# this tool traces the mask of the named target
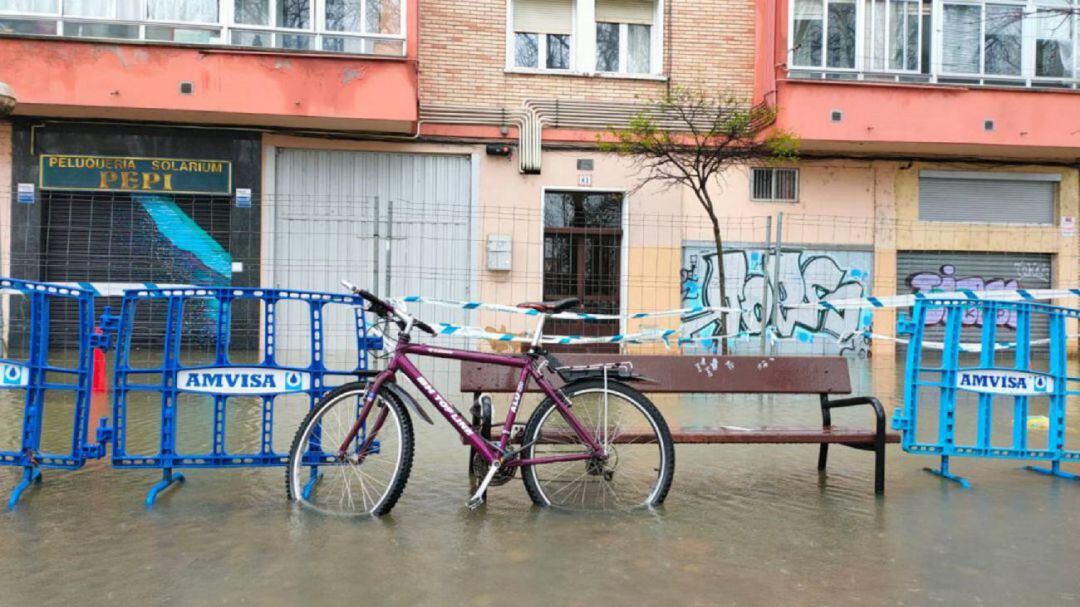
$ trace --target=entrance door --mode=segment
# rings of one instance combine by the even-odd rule
[[[619,314],[621,301],[621,263],[623,194],[581,191],[549,191],[545,194],[544,271],[543,296],[547,301],[576,296],[583,302],[582,311],[598,314]],[[604,336],[618,334],[620,326],[618,321],[587,322],[572,320],[551,320],[545,327],[545,333],[561,335]],[[595,345],[551,348],[584,352],[619,352],[618,344],[595,344]]]

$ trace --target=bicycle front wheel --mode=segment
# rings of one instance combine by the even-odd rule
[[[353,516],[379,516],[391,511],[404,489],[411,469],[414,441],[411,420],[403,404],[387,390],[380,391],[356,438],[350,441],[343,453],[341,448],[358,418],[367,390],[366,383],[353,383],[337,388],[322,399],[309,413],[298,430],[290,451],[286,482],[289,498],[314,509],[329,514]]]
[[[570,411],[600,444],[605,456],[581,460],[523,466],[523,481],[530,496],[537,505],[576,510],[627,510],[658,505],[665,499],[673,478],[675,457],[672,438],[667,424],[653,403],[638,391],[618,382],[586,379],[566,387],[561,390],[571,405]],[[525,458],[554,458],[592,453],[592,449],[577,434],[554,402],[547,398],[531,416],[524,433]]]

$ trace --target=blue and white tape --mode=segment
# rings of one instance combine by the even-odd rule
[[[678,344],[697,342],[716,342],[722,339],[741,336],[744,332],[738,332],[727,335],[717,335],[706,337],[680,337],[683,331],[675,329],[658,329],[626,334],[619,334],[607,336],[545,335],[541,336],[541,343],[551,345],[613,344],[626,343],[633,344],[664,343],[667,348],[672,345],[672,339],[677,339]],[[520,333],[508,333],[491,331],[479,327],[440,323],[436,327],[436,335],[444,337],[460,337],[512,343],[531,343],[533,339],[532,335]]]
[[[678,317],[706,312],[713,312],[720,313],[725,312],[736,313],[742,311],[738,308],[704,307],[698,306],[694,307],[662,311],[630,313],[625,315],[580,313],[574,312],[562,312],[554,314],[544,314],[537,310],[508,305],[474,301],[460,301],[441,299],[413,295],[396,298],[394,300],[409,303],[420,303],[466,310],[476,310],[480,309],[538,317],[542,316],[557,319],[596,321],[603,320],[630,320],[669,317]]]
[[[986,300],[1012,302],[1025,301],[1038,301],[1080,297],[1080,288],[1060,288],[1059,289],[1003,290],[986,290],[982,291],[966,290],[934,292],[919,292],[911,294],[882,297],[868,297],[788,304],[783,304],[783,308],[822,308],[833,311],[856,308],[873,308],[877,309],[913,307],[918,300],[960,300],[981,301]]]

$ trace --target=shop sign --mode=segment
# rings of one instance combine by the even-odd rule
[[[40,186],[42,190],[67,190],[176,193],[181,194],[232,194],[232,165],[231,161],[215,160],[99,156],[86,155],[44,154],[40,160]]]

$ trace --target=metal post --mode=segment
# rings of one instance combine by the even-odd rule
[[[777,219],[775,249],[774,269],[773,276],[773,293],[772,312],[769,316],[769,322],[762,329],[767,331],[769,324],[775,326],[779,320],[780,310],[779,285],[781,278],[782,235],[783,213],[779,212]],[[774,342],[769,349],[770,353],[775,353],[776,347]]]
[[[393,200],[388,200],[387,209],[386,238],[385,250],[386,250],[383,296],[387,297],[391,296],[391,270],[393,237]]]
[[[772,215],[766,217],[765,238],[761,266],[763,278],[761,306],[761,350],[763,355],[767,354],[768,344],[766,329],[769,315],[769,274],[768,270],[769,252],[771,247],[772,219]]]
[[[380,201],[378,196],[373,196],[373,213],[372,224],[373,228],[372,241],[372,258],[373,270],[371,288],[378,289],[379,279],[379,271],[380,235],[379,231],[380,209]],[[382,297],[387,295],[383,292]]]

